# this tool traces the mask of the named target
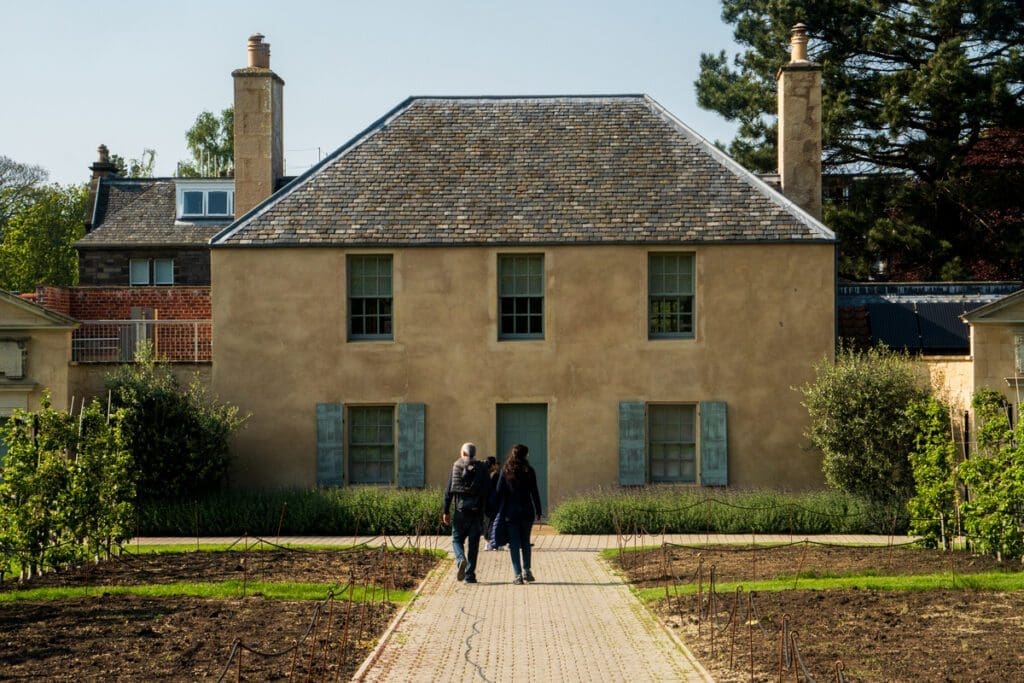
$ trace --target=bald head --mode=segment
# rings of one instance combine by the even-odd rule
[[[471,459],[475,458],[476,454],[476,445],[470,442],[462,444],[461,448],[460,455],[467,458]]]

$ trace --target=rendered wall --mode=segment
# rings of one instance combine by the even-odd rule
[[[974,360],[974,384],[976,388],[987,387],[1002,392],[1011,404],[1016,406],[1024,395],[1024,377],[1022,377],[1018,388],[1015,353],[1015,336],[1024,334],[1024,324],[1020,323],[995,324],[991,323],[971,325],[972,349]]]
[[[496,403],[545,403],[548,407],[548,472],[550,501],[598,486],[615,486],[618,479],[618,401],[681,402],[722,399],[728,403],[730,484],[741,487],[813,488],[823,485],[819,456],[805,447],[806,412],[794,387],[813,378],[812,363],[832,354],[834,342],[834,248],[831,244],[735,245],[664,248],[697,254],[696,340],[647,340],[647,247],[429,248],[347,251],[340,249],[213,249],[214,391],[253,416],[237,439],[237,482],[244,486],[307,486],[315,484],[317,402],[360,404],[426,403],[426,473],[428,485],[442,486],[461,442],[474,440],[484,453],[494,452]],[[496,257],[499,253],[545,253],[545,340],[497,341]],[[346,253],[393,253],[394,342],[346,342]]]

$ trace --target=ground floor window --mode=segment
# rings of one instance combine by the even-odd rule
[[[395,427],[394,408],[390,406],[350,406],[348,410],[349,482],[353,484],[393,484],[395,479]]]
[[[696,405],[650,405],[648,411],[648,445],[650,476],[650,481],[657,483],[695,483],[697,478],[696,429]]]

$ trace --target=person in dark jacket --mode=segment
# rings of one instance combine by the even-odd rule
[[[542,511],[535,470],[528,463],[528,446],[521,444],[517,444],[512,447],[506,462],[501,471],[496,487],[496,497],[500,514],[499,525],[504,524],[508,539],[512,565],[515,577],[513,583],[518,585],[535,580],[531,568],[532,554],[530,536],[534,521],[540,522]]]
[[[486,541],[485,550],[490,551],[499,549],[494,544],[493,532],[496,520],[497,506],[496,508],[495,491],[496,485],[500,470],[500,466],[495,456],[491,455],[486,460],[489,479],[487,500],[485,508],[484,525],[484,537]]]
[[[476,446],[470,442],[461,446],[460,456],[453,464],[445,491],[442,523],[452,525],[452,544],[457,570],[457,580],[469,583],[477,583],[475,572],[477,564],[480,537],[483,530],[483,519],[489,479],[485,464],[476,459]],[[454,514],[450,516],[450,510],[454,501]]]

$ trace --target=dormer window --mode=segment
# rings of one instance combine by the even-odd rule
[[[191,219],[214,218],[231,218],[233,214],[233,205],[234,185],[233,181],[207,180],[177,180],[177,196],[178,218],[187,220]]]

